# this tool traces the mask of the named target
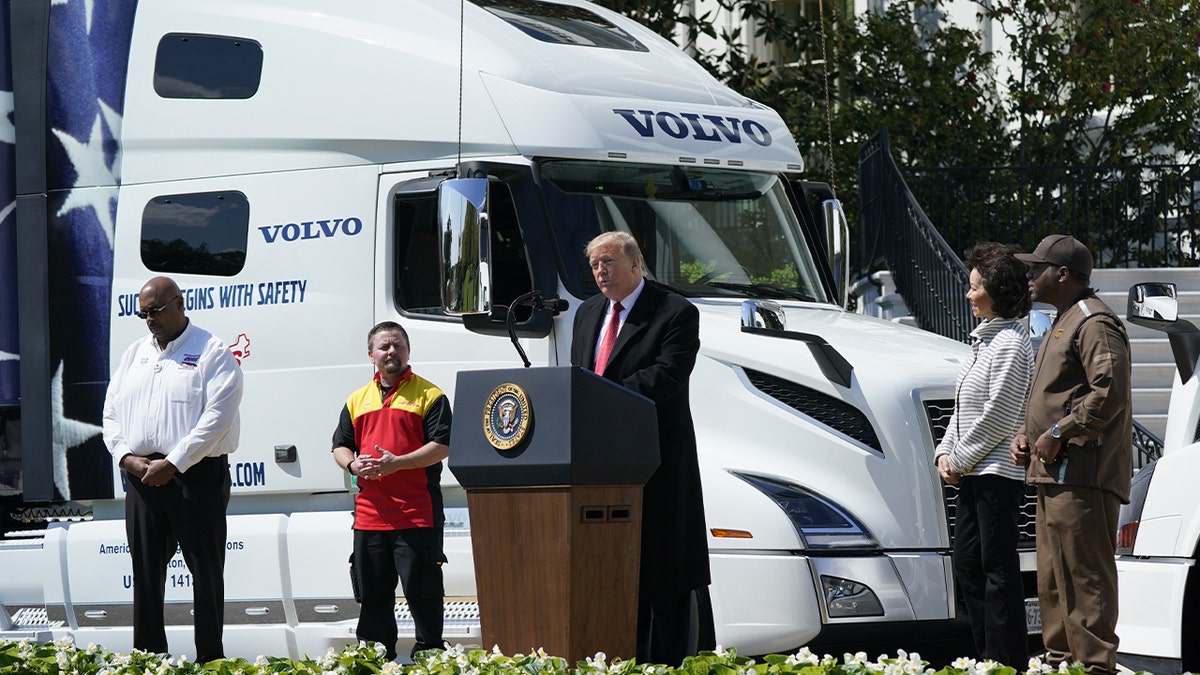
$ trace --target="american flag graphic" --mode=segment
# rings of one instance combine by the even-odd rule
[[[63,500],[112,497],[111,460],[99,436],[103,402],[109,371],[110,302],[113,273],[113,239],[120,172],[120,142],[131,34],[137,0],[47,0],[50,4],[47,98],[47,174],[49,224],[50,348],[55,372],[52,384],[54,476],[56,495]],[[11,255],[14,192],[11,61],[8,41],[22,36],[9,36],[8,3],[4,3],[5,68],[2,94],[9,116],[0,122],[0,164],[5,180],[0,181],[0,204],[4,204],[0,226],[0,363],[0,396],[8,396],[16,375],[17,342],[15,307],[15,272],[4,255]]]

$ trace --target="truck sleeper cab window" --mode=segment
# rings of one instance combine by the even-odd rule
[[[163,98],[202,99],[248,99],[256,94],[261,80],[263,57],[262,47],[258,42],[245,38],[183,33],[169,33],[160,40],[156,55],[153,81],[155,92]]]
[[[148,202],[143,212],[141,231],[141,259],[148,270],[169,274],[196,274],[220,276],[236,276],[245,265],[249,224],[249,205],[245,194],[235,191],[170,195],[157,197]]]

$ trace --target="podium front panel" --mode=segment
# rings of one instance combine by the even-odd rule
[[[659,460],[657,420],[652,400],[578,367],[543,367],[459,372],[457,382],[448,466],[463,488],[582,485],[643,485],[657,467]]]

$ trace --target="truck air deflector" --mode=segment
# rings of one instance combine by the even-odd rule
[[[882,445],[870,421],[863,412],[852,405],[835,397],[760,371],[744,368],[747,377],[753,386],[770,397],[878,452],[883,455]]]
[[[823,375],[831,381],[846,388],[850,388],[853,371],[853,367],[836,349],[820,336],[804,333],[763,327],[742,325],[742,332],[759,335],[802,341],[807,344]]]

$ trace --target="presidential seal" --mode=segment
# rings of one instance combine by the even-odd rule
[[[532,412],[527,394],[519,385],[506,383],[496,387],[486,400],[483,413],[483,426],[485,435],[490,444],[499,450],[509,450],[520,444],[525,438],[530,428]]]

